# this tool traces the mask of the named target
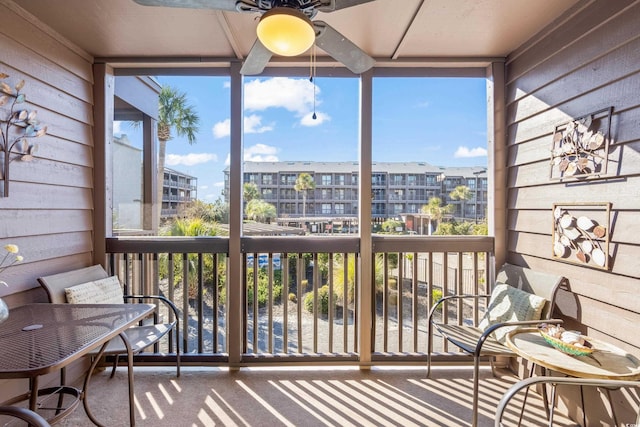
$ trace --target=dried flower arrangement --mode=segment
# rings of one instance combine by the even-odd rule
[[[584,203],[580,204],[553,204],[553,256],[567,261],[605,269],[609,268],[610,216],[611,203]],[[596,215],[600,221],[595,219]]]
[[[46,134],[47,128],[38,126],[37,111],[33,110],[30,111],[21,107],[25,102],[26,98],[25,94],[21,92],[25,84],[25,80],[20,80],[13,88],[4,81],[0,82],[0,108],[4,108],[9,105],[8,111],[4,110],[4,115],[0,116],[0,152],[3,156],[2,167],[0,171],[0,177],[4,182],[4,188],[3,197],[9,197],[9,165],[14,160],[29,161],[33,160],[33,155],[36,149],[36,145],[30,143],[29,139],[41,137]],[[0,80],[8,79],[9,75],[0,72]]]
[[[607,174],[609,143],[609,136],[612,107],[604,109],[570,121],[555,128],[551,150],[551,162],[550,179],[558,179],[562,180],[586,178],[592,176],[599,176]]]

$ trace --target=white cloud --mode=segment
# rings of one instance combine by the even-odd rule
[[[301,116],[305,115],[312,110],[314,99],[314,89],[316,93],[316,105],[320,104],[319,96],[320,90],[318,87],[307,79],[298,79],[279,77],[263,80],[257,79],[245,84],[245,88],[244,106],[246,110],[253,111],[262,111],[274,107],[284,108]]]
[[[300,124],[304,126],[311,127],[320,125],[326,121],[330,121],[330,116],[324,113],[320,112],[316,112],[316,119],[313,119],[313,112],[309,112],[301,118]]]
[[[199,188],[199,190],[204,190],[208,189],[208,185],[201,185]]]
[[[213,184],[215,188],[216,187],[220,188],[224,187],[225,184],[224,181],[218,181],[220,182],[216,182]]]
[[[276,147],[263,144],[257,144],[250,147],[245,148],[244,153],[244,161],[267,162],[275,162],[279,161],[277,154],[278,149]],[[228,153],[224,164],[227,166],[230,164],[230,156]]]
[[[185,155],[167,154],[165,161],[166,165],[171,166],[183,165],[190,166],[209,162],[210,161],[217,161],[217,155],[210,153],[190,153]]]
[[[262,117],[257,115],[244,116],[244,133],[248,134],[263,133],[273,130],[274,126],[272,125],[262,125]],[[212,131],[215,138],[222,138],[230,135],[230,118],[223,121],[216,123],[213,127]]]
[[[212,131],[215,138],[222,138],[230,135],[230,119],[226,119],[226,120],[217,123],[213,125]]]
[[[121,123],[123,122],[118,121],[114,121],[113,124],[113,134],[120,134],[121,132]]]
[[[463,158],[482,157],[487,156],[487,150],[482,147],[478,147],[470,149],[467,147],[459,146],[454,155],[455,158]]]
[[[244,116],[244,133],[262,133],[273,130],[274,126],[273,125],[262,125],[262,117],[257,115]]]
[[[244,149],[244,161],[253,161],[274,162],[278,162],[277,152],[277,148],[263,144],[258,144]]]

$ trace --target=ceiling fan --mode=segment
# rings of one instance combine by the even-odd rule
[[[151,6],[203,9],[211,9],[244,13],[257,13],[262,14],[257,30],[258,36],[245,60],[241,71],[242,75],[254,75],[262,72],[274,53],[286,56],[296,56],[308,50],[314,43],[354,73],[359,74],[369,70],[376,61],[324,21],[311,21],[319,11],[328,13],[370,2],[376,0],[134,0],[138,5]],[[281,34],[284,28],[289,28],[292,32],[288,34]]]

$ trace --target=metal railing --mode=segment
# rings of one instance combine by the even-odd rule
[[[108,267],[125,283],[125,292],[163,295],[178,305],[181,313],[181,348],[186,361],[222,364],[228,362],[230,319],[227,302],[231,291],[242,296],[241,355],[243,363],[266,361],[315,363],[319,362],[356,363],[359,359],[360,325],[371,325],[372,361],[413,361],[426,359],[428,312],[438,297],[455,293],[487,293],[492,266],[493,238],[484,236],[441,237],[373,235],[372,240],[372,284],[373,310],[364,313],[358,303],[362,289],[358,266],[361,262],[360,238],[356,236],[306,237],[246,237],[241,239],[241,254],[228,254],[228,239],[224,237],[121,237],[107,239]],[[461,304],[446,306],[441,315],[443,321],[461,323],[478,320],[484,306]],[[241,256],[243,268],[241,283],[233,285],[227,278],[229,256]],[[162,354],[174,352],[176,343],[168,341],[159,349],[163,353],[146,354],[146,358],[162,363]],[[446,343],[436,341],[434,350],[448,352]]]

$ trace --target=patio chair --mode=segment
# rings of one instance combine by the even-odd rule
[[[550,384],[553,388],[553,398],[551,404],[551,415],[549,419],[549,426],[553,425],[553,409],[555,405],[555,388],[559,385],[570,385],[584,387],[595,387],[605,389],[611,406],[612,425],[619,426],[620,424],[618,421],[610,394],[610,390],[624,388],[636,388],[640,391],[640,381],[601,379],[562,377],[540,376],[530,378],[520,381],[509,388],[502,397],[496,409],[495,422],[495,427],[501,427],[504,413],[511,399],[520,391],[524,389],[527,390],[532,386],[536,386],[540,384],[544,386]],[[640,407],[638,407],[637,417],[634,423],[625,423],[621,425],[633,426],[640,426]],[[583,425],[586,425],[586,415],[583,407]],[[526,411],[526,404],[523,407],[518,409],[518,412]]]
[[[43,417],[36,413],[26,408],[19,407],[13,406],[2,406],[0,409],[0,415],[6,416],[24,421],[28,426],[33,427],[50,427],[50,425]],[[13,423],[10,422],[2,425],[10,425]]]
[[[157,343],[166,335],[175,330],[176,356],[176,375],[180,377],[180,357],[179,314],[176,306],[165,297],[156,295],[123,295],[122,288],[117,276],[109,276],[101,265],[93,266],[52,275],[40,277],[37,280],[46,291],[50,303],[124,303],[128,300],[141,301],[145,299],[158,300],[165,304],[173,314],[174,320],[169,322],[159,322],[156,313],[152,322],[146,322],[142,325],[129,328],[125,333],[131,345],[134,354],[138,354],[148,347]],[[120,338],[116,337],[109,342],[104,354],[114,356],[114,362],[111,374],[113,378],[118,362],[119,356],[127,354],[126,347]]]
[[[537,325],[542,318],[550,323],[561,323],[562,321],[550,318],[555,302],[556,292],[565,277],[539,272],[526,268],[505,263],[496,275],[496,281],[493,292],[487,295],[451,295],[441,298],[431,309],[428,319],[428,336],[427,377],[431,376],[431,370],[434,329],[448,341],[472,357],[474,362],[473,385],[472,425],[477,426],[478,408],[479,366],[481,357],[490,356],[492,371],[495,375],[493,359],[498,356],[517,356],[504,343],[504,336],[514,328],[529,325]],[[488,299],[489,303],[483,319],[478,325],[437,323],[435,315],[445,302],[459,299]]]

